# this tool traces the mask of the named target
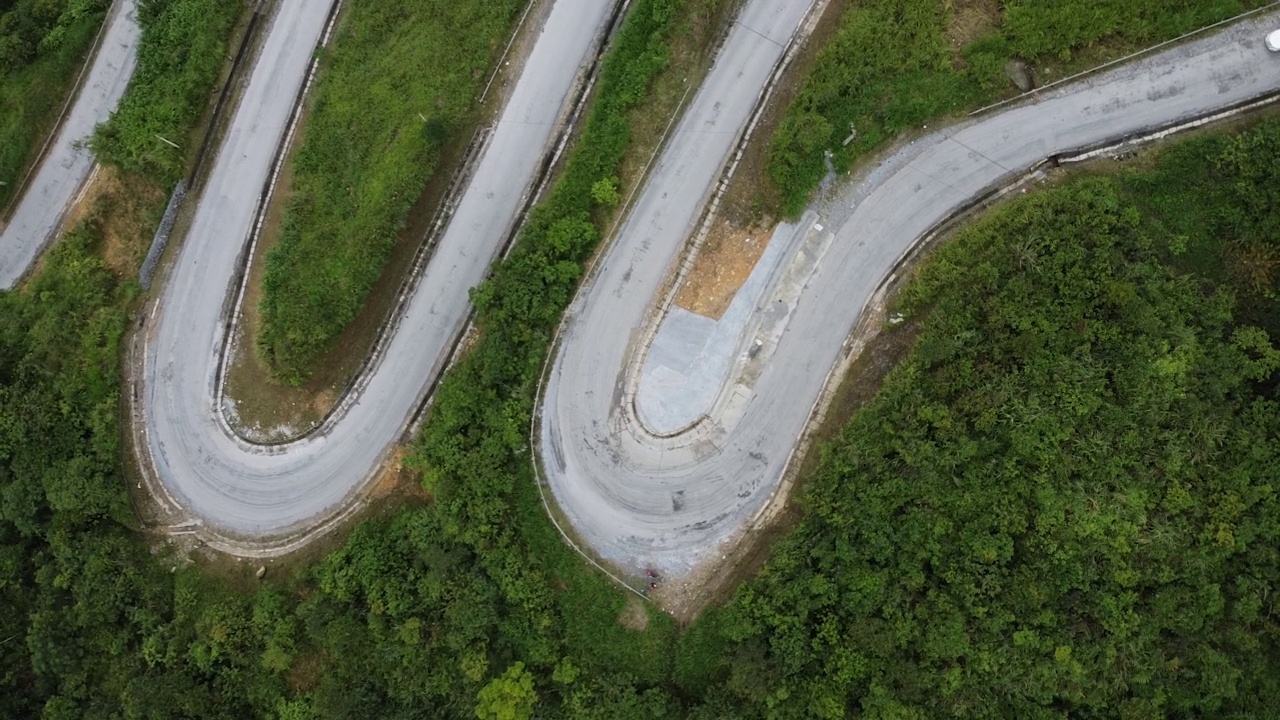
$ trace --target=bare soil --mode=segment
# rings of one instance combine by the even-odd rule
[[[960,50],[969,43],[996,30],[1001,23],[1003,16],[1003,9],[999,0],[951,0],[946,3],[947,23],[944,35],[953,52],[953,62],[961,64]]]
[[[116,170],[104,168],[98,179],[103,194],[111,198],[104,209],[101,217],[104,242],[102,253],[104,264],[119,277],[133,280],[148,251],[158,220],[150,215],[151,208],[163,207],[165,196],[161,189],[152,185],[143,185],[122,177]]]
[[[767,219],[749,228],[741,228],[727,219],[717,218],[702,247],[695,257],[693,266],[683,283],[675,300],[676,305],[691,312],[718,320],[727,309],[737,291],[748,278],[767,245],[773,226]]]
[[[775,224],[771,216],[778,205],[779,195],[768,174],[767,167],[770,142],[783,116],[802,86],[820,50],[838,26],[848,0],[831,0],[815,28],[775,86],[726,192],[707,238],[695,257],[693,267],[683,280],[675,301],[676,306],[715,319],[721,317],[759,259]]]
[[[789,503],[780,514],[764,527],[747,535],[732,545],[718,562],[708,562],[689,575],[679,580],[664,581],[652,597],[659,606],[672,615],[680,626],[686,627],[692,624],[703,610],[712,605],[724,604],[730,600],[740,584],[756,574],[768,559],[772,544],[786,535],[803,516]]]
[[[404,467],[404,450],[399,448],[384,466],[375,482],[368,492],[368,497],[373,501],[398,495],[425,503],[431,500],[431,496],[421,486],[419,473]]]
[[[86,220],[94,219],[100,223],[104,243],[100,250],[104,265],[119,277],[132,279],[146,254],[155,224],[149,210],[164,200],[162,191],[153,185],[125,177],[114,167],[99,165],[93,171],[63,221],[60,233],[70,232]]]

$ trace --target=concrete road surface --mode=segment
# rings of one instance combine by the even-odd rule
[[[0,234],[0,290],[10,289],[26,274],[42,250],[57,232],[63,217],[91,170],[94,160],[90,151],[76,147],[77,143],[89,137],[97,125],[106,120],[116,107],[132,75],[136,60],[140,30],[135,19],[136,0],[116,0],[107,16],[99,50],[93,58],[83,85],[8,223]],[[0,178],[4,182],[17,183],[21,178]]]
[[[794,0],[749,0],[739,23],[598,272],[580,291],[567,318],[546,382],[540,413],[538,445],[545,478],[579,540],[626,571],[655,566],[676,575],[719,553],[773,495],[792,450],[862,308],[895,264],[922,236],[978,194],[1009,181],[1049,156],[1113,140],[1280,91],[1280,54],[1267,52],[1262,38],[1279,23],[1276,12],[1041,96],[1040,102],[1027,102],[930,134],[887,158],[864,178],[811,209],[800,246],[816,248],[820,255],[773,312],[784,315],[775,335],[720,388],[708,414],[676,435],[652,432],[634,413],[641,343],[661,283],[683,245],[728,152],[727,140],[747,118],[750,103],[802,10]]]
[[[163,488],[198,523],[226,538],[279,538],[311,528],[340,510],[377,470],[400,437],[430,382],[437,376],[469,314],[468,289],[479,283],[513,224],[519,205],[588,61],[592,59],[613,7],[607,0],[556,0],[451,220],[385,353],[373,365],[359,395],[348,399],[315,433],[284,446],[257,446],[233,435],[214,400],[226,316],[223,304],[235,289],[229,286],[254,218],[255,206],[325,19],[330,0],[282,0],[199,203],[192,225],[163,288],[156,317],[151,318],[142,377],[143,447]]]

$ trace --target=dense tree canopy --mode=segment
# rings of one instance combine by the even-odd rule
[[[1273,619],[1280,531],[1275,482],[1280,478],[1280,404],[1253,389],[1280,368],[1280,354],[1262,329],[1233,322],[1234,290],[1173,271],[1162,259],[1166,238],[1152,235],[1115,181],[1094,179],[1030,198],[985,221],[939,253],[904,299],[907,313],[925,313],[915,351],[829,448],[802,504],[808,516],[759,578],[741,592],[724,621],[736,653],[762,659],[771,675],[769,696],[796,716],[951,717],[1217,716],[1229,710],[1260,711],[1280,705],[1274,662],[1280,625]]]

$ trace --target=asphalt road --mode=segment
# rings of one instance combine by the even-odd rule
[[[142,378],[143,444],[163,488],[199,523],[225,537],[283,537],[315,526],[335,513],[374,475],[401,435],[430,382],[439,374],[454,339],[464,326],[469,312],[468,289],[480,283],[515,219],[516,212],[587,62],[591,60],[613,4],[602,0],[556,0],[463,195],[384,354],[373,365],[360,394],[347,400],[314,434],[285,445],[259,447],[233,435],[215,402],[218,360],[223,342],[225,301],[235,293],[230,281],[248,236],[258,198],[325,19],[330,0],[282,0],[204,190],[191,226],[164,284],[156,316],[150,319]]]
[[[55,234],[66,211],[91,171],[94,161],[90,151],[77,147],[78,142],[89,137],[97,125],[106,120],[116,107],[132,75],[135,66],[140,29],[135,20],[136,0],[117,0],[109,13],[101,43],[79,93],[36,172],[0,236],[0,290],[10,289],[20,281]],[[18,182],[19,178],[0,178],[4,182]]]
[[[652,566],[676,575],[719,553],[772,496],[813,405],[864,305],[896,263],[923,235],[986,189],[1006,183],[1049,156],[1095,145],[1280,90],[1280,54],[1266,52],[1262,37],[1280,22],[1276,13],[1043,95],[1039,102],[1017,105],[923,137],[890,156],[868,174],[812,208],[810,231],[830,243],[797,298],[786,305],[787,319],[778,341],[759,356],[760,363],[727,383],[711,413],[687,431],[665,438],[648,431],[634,414],[636,357],[660,286],[687,237],[728,152],[726,140],[746,120],[750,103],[802,8],[787,0],[749,0],[741,21],[669,145],[618,238],[573,304],[543,390],[538,441],[545,479],[578,538],[603,557],[633,571]]]

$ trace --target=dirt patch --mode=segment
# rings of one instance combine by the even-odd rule
[[[655,602],[674,617],[681,626],[686,627],[693,623],[702,610],[712,605],[722,604],[730,600],[740,584],[755,575],[767,560],[773,543],[785,536],[801,518],[801,514],[789,504],[764,528],[749,532],[739,540],[726,542],[726,550],[718,560],[714,559],[708,561],[684,578],[664,581],[654,595]]]
[[[158,187],[130,185],[131,190],[127,193],[117,172],[104,172],[105,192],[112,198],[102,216],[103,246],[101,252],[105,266],[119,277],[133,279],[149,248],[154,226],[144,215],[143,210],[162,201],[163,194]]]
[[[92,211],[98,207],[102,198],[106,191],[105,184],[101,179],[105,172],[109,172],[112,168],[96,165],[82,187],[78,196],[72,203],[62,220],[62,224],[56,235],[60,236],[77,228],[92,215]]]
[[[285,681],[292,692],[297,695],[302,695],[318,686],[324,674],[327,664],[325,656],[317,651],[308,651],[295,656],[288,670],[285,674]]]
[[[106,267],[121,278],[133,278],[145,255],[155,226],[154,208],[164,200],[162,191],[153,184],[124,176],[115,167],[99,165],[95,167],[77,199],[64,219],[60,233],[69,232],[90,218],[99,221],[103,239],[100,254]]]
[[[690,19],[689,23],[672,42],[673,67],[682,72],[665,71],[655,82],[651,95],[653,99],[631,116],[633,146],[650,151],[629,153],[622,166],[620,174],[623,188],[636,188],[642,180],[652,153],[656,153],[668,127],[688,97],[687,90],[699,87],[710,67],[713,56],[709,51],[723,39],[733,15],[741,3],[730,1],[711,6],[702,14]],[[725,211],[716,219],[676,297],[675,304],[689,311],[715,319],[721,317],[763,253],[773,222],[765,216]]]
[[[1001,24],[1003,11],[999,0],[952,0],[946,4],[947,18],[944,36],[959,61],[959,51],[971,42],[996,30]]]
[[[624,606],[617,619],[618,624],[631,631],[642,632],[648,628],[649,616],[644,602],[639,598],[629,593]]]
[[[399,447],[385,464],[368,492],[369,500],[377,500],[398,495],[403,497],[425,502],[431,500],[431,495],[422,487],[420,473],[404,466],[405,447]]]
[[[763,252],[770,238],[771,224],[768,219],[745,229],[724,218],[719,218],[714,223],[702,247],[695,256],[693,266],[683,282],[675,301],[676,305],[697,314],[718,320],[727,309],[736,293],[747,279]]]
[[[312,399],[311,409],[313,413],[322,416],[328,412],[334,405],[338,397],[336,391],[330,388],[319,390]]]

